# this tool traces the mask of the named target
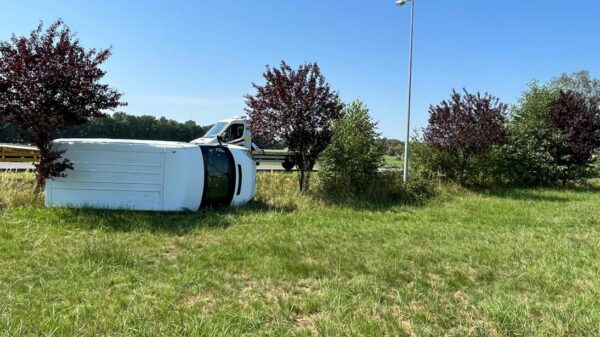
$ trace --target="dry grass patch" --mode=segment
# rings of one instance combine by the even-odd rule
[[[0,208],[17,207],[38,207],[43,205],[43,193],[37,194],[33,193],[35,183],[30,173],[0,172]]]

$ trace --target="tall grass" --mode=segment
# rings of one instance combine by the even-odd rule
[[[13,207],[20,207],[39,206],[43,205],[43,194],[39,193],[38,194],[34,193],[35,186],[35,182],[31,173],[20,173],[7,171],[9,172],[0,172],[0,208]]]
[[[312,177],[311,189],[300,193],[297,187],[297,178],[295,174],[284,174],[273,172],[263,172],[258,174],[258,192],[256,202],[280,207],[298,209],[311,209],[329,207],[340,207],[356,209],[382,210],[402,206],[419,205],[431,198],[441,186],[422,179],[413,179],[409,184],[405,185],[402,179],[402,172],[390,171],[380,173],[370,186],[357,195],[351,195],[333,190],[325,190],[322,186],[318,173]]]

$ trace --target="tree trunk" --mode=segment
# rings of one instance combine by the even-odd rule
[[[306,171],[305,184],[304,190],[308,190],[310,186],[310,180],[311,170],[309,169]]]
[[[47,165],[46,161],[47,161],[49,156],[49,152],[47,142],[43,136],[38,136],[35,143],[38,148],[40,153],[40,160],[35,166],[36,182],[35,193],[40,193],[44,190],[46,177],[48,176],[46,171]]]
[[[307,157],[307,155],[303,150],[299,150],[301,151],[301,155],[299,157],[299,162],[297,163],[300,175],[299,182],[299,191],[302,192],[306,190],[308,190],[309,186],[310,172],[310,162]]]
[[[304,187],[304,181],[305,177],[303,164],[298,166],[299,170],[299,191],[302,192]]]

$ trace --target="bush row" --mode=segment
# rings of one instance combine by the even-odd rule
[[[585,72],[569,76],[565,75],[544,85],[534,82],[525,91],[517,104],[510,109],[490,95],[459,94],[454,92],[451,99],[430,108],[430,118],[422,138],[417,136],[411,148],[413,169],[425,178],[435,177],[453,181],[465,185],[497,185],[542,186],[576,184],[598,176],[598,167],[594,165],[600,144],[600,81],[589,79],[589,75]]]
[[[321,189],[325,194],[336,199],[361,198],[375,200],[424,198],[432,193],[432,181],[440,180],[451,181],[464,186],[498,186],[502,185],[539,186],[577,184],[599,176],[599,166],[595,158],[600,145],[600,81],[591,79],[586,71],[568,75],[564,75],[543,86],[536,82],[531,83],[515,106],[509,106],[490,94],[486,94],[453,91],[450,98],[430,107],[428,124],[421,135],[415,135],[410,147],[411,159],[409,184],[403,184],[401,172],[392,171],[378,172],[384,161],[376,123],[372,120],[366,107],[361,101],[355,101],[345,106],[341,117],[333,122],[331,142],[322,154],[319,160]]]

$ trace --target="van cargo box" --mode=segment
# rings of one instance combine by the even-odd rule
[[[200,146],[196,144],[177,142],[107,139],[59,139],[52,142],[55,148],[65,151],[62,156],[72,162],[74,169],[65,171],[66,177],[58,177],[47,181],[45,190],[47,206],[160,211],[196,211],[201,205],[235,205],[249,201],[254,197],[256,189],[256,171],[254,162],[246,149],[235,146]]]

